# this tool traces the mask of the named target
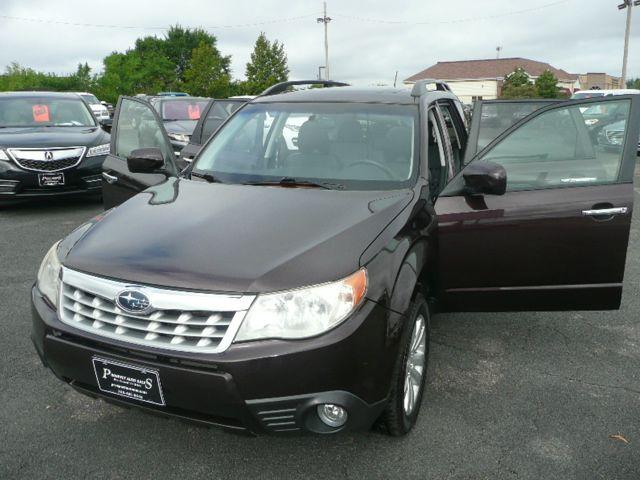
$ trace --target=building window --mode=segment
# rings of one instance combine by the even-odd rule
[[[473,102],[478,101],[479,101],[483,100],[483,96],[472,96],[472,100]]]

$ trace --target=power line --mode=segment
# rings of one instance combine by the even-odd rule
[[[170,26],[153,26],[131,25],[99,24],[59,20],[5,15],[0,15],[0,19],[22,21],[37,23],[61,25],[69,26],[120,29],[157,30],[167,30]],[[293,17],[277,18],[263,21],[247,23],[209,26],[200,27],[206,30],[241,28],[245,28],[279,23],[292,22],[315,17],[317,13],[310,14]]]
[[[363,22],[397,25],[436,25],[447,24],[466,23],[478,21],[484,21],[522,14],[545,9],[574,1],[572,0],[557,0],[557,1],[537,6],[519,10],[480,17],[473,17],[458,19],[435,21],[394,20],[376,19],[337,13],[333,16],[353,20]]]

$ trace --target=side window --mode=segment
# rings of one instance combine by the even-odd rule
[[[217,129],[224,121],[228,118],[229,114],[222,104],[220,102],[216,102],[209,111],[206,119],[202,129],[201,140],[203,144]]]
[[[631,102],[627,100],[620,100],[554,108],[540,114],[514,131],[481,157],[478,161],[490,161],[503,165],[507,172],[507,189],[511,191],[613,183],[617,181],[622,159]]]
[[[451,147],[451,151],[456,173],[461,168],[463,160],[466,143],[466,133],[464,129],[464,125],[457,112],[454,105],[449,102],[438,103],[438,107],[442,116]]]
[[[133,150],[141,148],[159,148],[162,152],[165,159],[171,158],[172,154],[170,145],[166,140],[164,135],[163,128],[157,119],[150,105],[129,99],[123,98],[121,102],[119,114],[116,125],[115,140],[115,155],[121,158],[126,159]]]

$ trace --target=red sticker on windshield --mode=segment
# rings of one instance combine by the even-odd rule
[[[46,105],[37,104],[32,106],[33,117],[35,122],[50,122],[50,112],[49,107],[50,106]]]
[[[200,106],[197,104],[189,104],[188,107],[188,113],[189,119],[194,120],[199,120],[199,119],[201,115]]]

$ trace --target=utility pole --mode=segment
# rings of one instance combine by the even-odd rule
[[[621,84],[620,88],[626,88],[627,67],[628,57],[628,52],[630,33],[632,13],[633,6],[640,6],[640,0],[624,0],[623,4],[618,5],[618,9],[621,10],[627,9],[626,27],[625,34],[624,50],[623,59],[623,65],[622,69]]]
[[[325,70],[326,80],[330,80],[329,58],[328,35],[328,24],[332,19],[327,16],[327,6],[326,1],[323,4],[323,17],[317,18],[317,23],[324,23],[324,37],[325,59]]]

